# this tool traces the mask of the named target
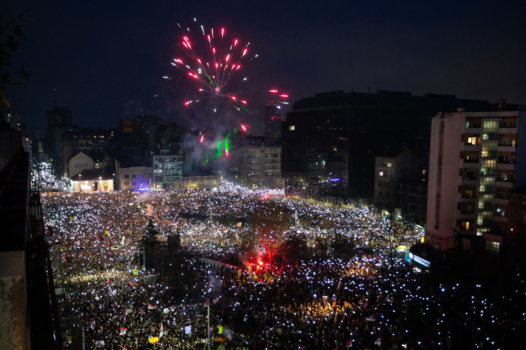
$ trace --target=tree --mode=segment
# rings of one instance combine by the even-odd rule
[[[252,233],[255,239],[265,250],[270,265],[276,252],[276,248],[280,246],[285,240],[285,231],[291,227],[292,223],[290,214],[286,213],[283,208],[274,204],[264,203],[264,202],[259,205],[251,216],[252,226]]]

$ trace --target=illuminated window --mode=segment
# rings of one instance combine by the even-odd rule
[[[479,192],[485,193],[490,192],[494,192],[495,190],[495,178],[489,177],[485,177],[487,178],[481,178],[479,188]]]
[[[338,151],[338,149],[336,145],[333,145],[332,147],[332,151]]]
[[[423,169],[425,170],[422,170],[422,175],[426,175],[427,171],[428,170]]]
[[[483,176],[491,176],[496,174],[496,160],[484,160],[481,165],[480,174]]]
[[[379,174],[379,176],[383,177],[384,176],[384,172],[382,171],[380,171]]]
[[[387,167],[392,167],[392,163],[390,162],[388,162],[387,165]]]
[[[493,254],[499,254],[500,248],[500,243],[498,242],[486,241],[486,251],[487,251]]]
[[[496,142],[493,142],[489,143],[483,143],[482,148],[482,157],[485,158],[496,158],[497,156],[497,151],[498,143]]]
[[[492,194],[485,194],[479,196],[478,209],[492,210],[494,205],[494,195]]]
[[[493,224],[493,212],[479,212],[478,214],[477,221],[477,225],[480,226],[492,226]]]
[[[295,129],[295,125],[290,125],[289,128],[290,131],[294,131]]]
[[[497,121],[484,121],[483,124],[483,140],[496,140],[498,139],[499,127],[499,122]]]

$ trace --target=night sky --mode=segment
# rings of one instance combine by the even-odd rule
[[[5,22],[27,9],[29,11],[20,22],[26,38],[12,63],[24,66],[31,79],[6,93],[14,109],[29,127],[45,127],[45,112],[53,106],[54,96],[53,89],[57,89],[59,105],[72,109],[74,123],[87,127],[116,127],[120,119],[148,113],[191,127],[194,112],[181,106],[192,89],[191,81],[169,64],[173,58],[180,55],[182,34],[176,23],[192,24],[194,16],[206,27],[224,28],[244,42],[250,41],[251,52],[260,54],[257,62],[242,69],[254,89],[278,88],[289,93],[291,102],[321,92],[334,90],[375,91],[379,89],[411,91],[416,95],[431,92],[457,95],[462,98],[495,100],[502,97],[513,103],[526,103],[526,26],[524,1],[440,1],[388,2],[366,1],[130,1],[43,1],[3,0],[0,7]],[[250,106],[257,118],[265,102],[259,101],[258,106]],[[174,77],[172,89],[166,89],[165,74]]]

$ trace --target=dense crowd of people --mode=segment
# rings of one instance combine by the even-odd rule
[[[488,292],[462,285],[436,286],[399,256],[391,254],[398,244],[410,245],[419,241],[424,232],[415,228],[401,230],[375,213],[374,208],[363,206],[346,209],[315,204],[283,197],[282,192],[273,190],[256,190],[226,183],[213,192],[181,191],[146,193],[117,192],[92,194],[74,193],[50,194],[43,198],[47,220],[56,244],[52,247],[56,280],[68,287],[68,293],[59,299],[66,347],[74,348],[82,333],[87,348],[110,349],[203,349],[207,333],[207,310],[204,302],[210,303],[210,322],[214,350],[220,345],[229,349],[337,349],[464,348],[503,348],[507,337],[524,329],[519,294],[501,299],[495,290]],[[266,263],[264,246],[255,247],[262,258],[255,265],[243,260],[242,239],[251,228],[251,215],[262,206],[275,207],[291,216],[290,227],[283,234],[291,236],[302,234],[312,252],[320,238],[327,243],[327,252],[284,262]],[[170,265],[177,261],[177,265],[143,269],[137,245],[146,233],[150,218],[155,224],[160,242],[157,255]],[[330,242],[345,241],[373,249],[374,255],[343,258],[330,253]],[[165,243],[175,232],[181,236],[181,249],[168,249]],[[210,265],[203,262],[202,257],[225,262],[235,266]],[[186,285],[177,287],[172,282],[187,276]]]

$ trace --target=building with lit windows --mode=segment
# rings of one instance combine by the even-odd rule
[[[182,189],[183,187],[182,177],[183,163],[183,156],[178,154],[171,154],[171,150],[159,150],[157,154],[153,155],[153,187],[155,190],[168,189]]]
[[[496,227],[506,227],[508,220],[509,193],[526,184],[526,141],[526,111],[519,107],[508,110],[503,106],[498,106],[503,110],[486,112],[467,112],[460,109],[456,112],[448,113],[442,112],[432,119],[427,212],[427,234],[441,240],[442,246],[450,246],[453,242],[453,229],[457,230],[466,237],[478,237],[482,244],[492,250],[497,250],[503,238],[494,233],[502,231]]]
[[[248,137],[246,138],[237,140],[231,152],[231,162],[230,166],[233,176],[232,180],[239,183],[255,188],[268,187],[281,187],[283,183],[281,176],[281,153],[282,147],[275,139],[258,137]]]
[[[152,186],[153,172],[153,167],[147,166],[130,166],[124,167],[118,167],[117,169],[119,188],[121,190],[143,191],[150,190]]]
[[[430,126],[431,119],[442,110],[453,111],[461,107],[474,111],[490,110],[491,104],[487,101],[460,99],[453,95],[427,94],[415,97],[411,92],[379,90],[375,93],[335,91],[317,94],[313,97],[304,98],[294,103],[292,111],[287,114],[287,120],[282,123],[283,154],[282,155],[283,173],[307,172],[311,165],[308,161],[309,155],[322,152],[327,154],[327,163],[329,170],[332,163],[345,164],[348,170],[345,175],[348,183],[348,195],[353,198],[374,198],[374,186],[375,156],[381,156],[385,149],[404,146],[412,148],[417,147],[424,148],[429,146]]]
[[[114,191],[114,187],[113,178],[112,174],[108,174],[96,169],[94,170],[85,170],[75,176],[71,177],[72,186],[74,192],[90,193],[101,192],[110,192]]]

